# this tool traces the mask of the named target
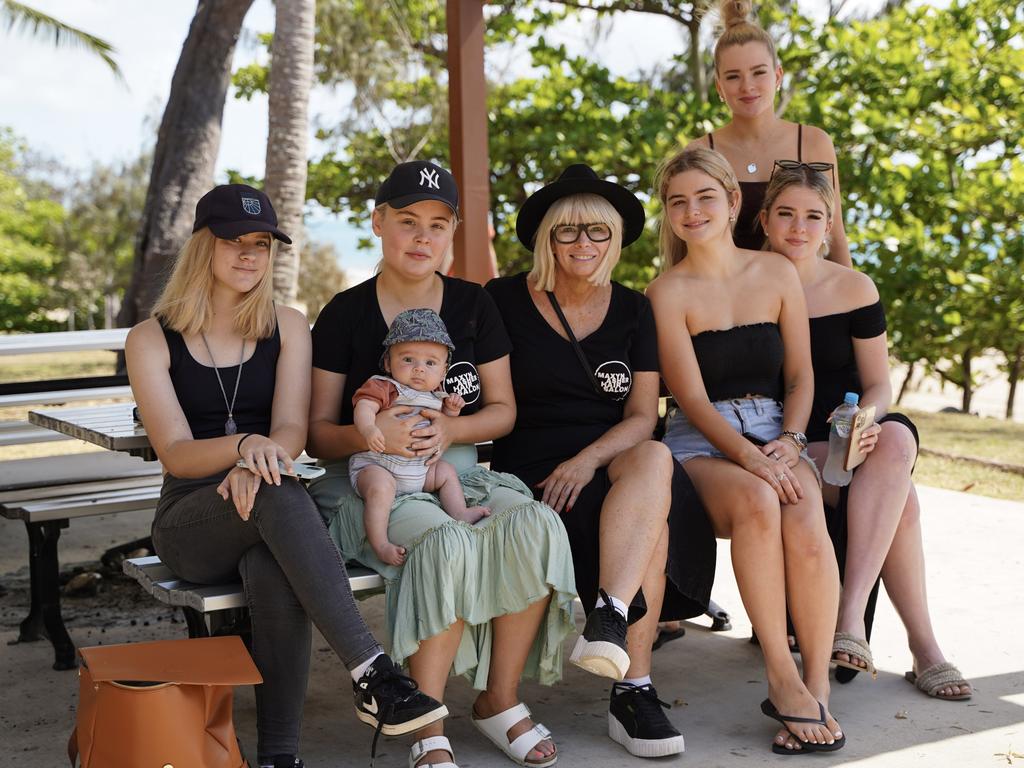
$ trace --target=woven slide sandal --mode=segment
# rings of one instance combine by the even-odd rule
[[[960,701],[970,699],[973,693],[963,693],[956,695],[945,696],[938,693],[944,688],[955,686],[961,687],[970,685],[956,666],[949,662],[942,662],[929,667],[918,674],[913,671],[908,671],[905,675],[905,679],[927,695],[941,700]]]
[[[835,632],[832,650],[831,661],[838,666],[861,672],[869,672],[874,680],[878,677],[870,648],[866,641],[846,632]],[[850,661],[836,659],[837,653],[845,653],[852,658],[856,657],[865,662],[866,667],[859,666]]]

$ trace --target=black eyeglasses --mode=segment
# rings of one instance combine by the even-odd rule
[[[780,160],[775,160],[769,183],[774,176],[777,169],[792,170],[807,169],[812,171],[821,173],[830,172],[832,177],[833,185],[835,185],[835,164],[827,162],[815,162],[807,163],[800,161],[784,159]]]
[[[611,227],[604,223],[589,223],[577,225],[571,224],[555,226],[552,231],[552,239],[561,244],[571,244],[578,241],[582,233],[585,231],[590,241],[596,243],[608,241],[612,237]]]

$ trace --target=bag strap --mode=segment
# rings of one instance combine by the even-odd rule
[[[607,397],[607,393],[603,390],[584,354],[579,343],[574,334],[553,292],[547,291],[547,296],[570,341],[578,360],[585,371],[597,394],[602,397]]]
[[[71,768],[75,768],[79,752],[77,740],[77,725],[71,733],[67,745],[67,752]]]

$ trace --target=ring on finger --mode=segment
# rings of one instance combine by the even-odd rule
[[[780,458],[777,452],[772,452],[771,456],[777,461],[781,459]]]
[[[779,473],[776,477],[779,482],[781,482],[786,477],[785,473]]]

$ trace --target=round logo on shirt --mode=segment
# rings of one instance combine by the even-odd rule
[[[448,370],[442,387],[446,393],[460,395],[468,406],[479,400],[481,390],[480,380],[477,371],[473,364],[467,361],[463,361],[452,364]]]
[[[603,391],[617,400],[625,399],[631,390],[632,378],[631,371],[625,363],[616,360],[605,362],[598,367],[595,372],[596,377]]]

